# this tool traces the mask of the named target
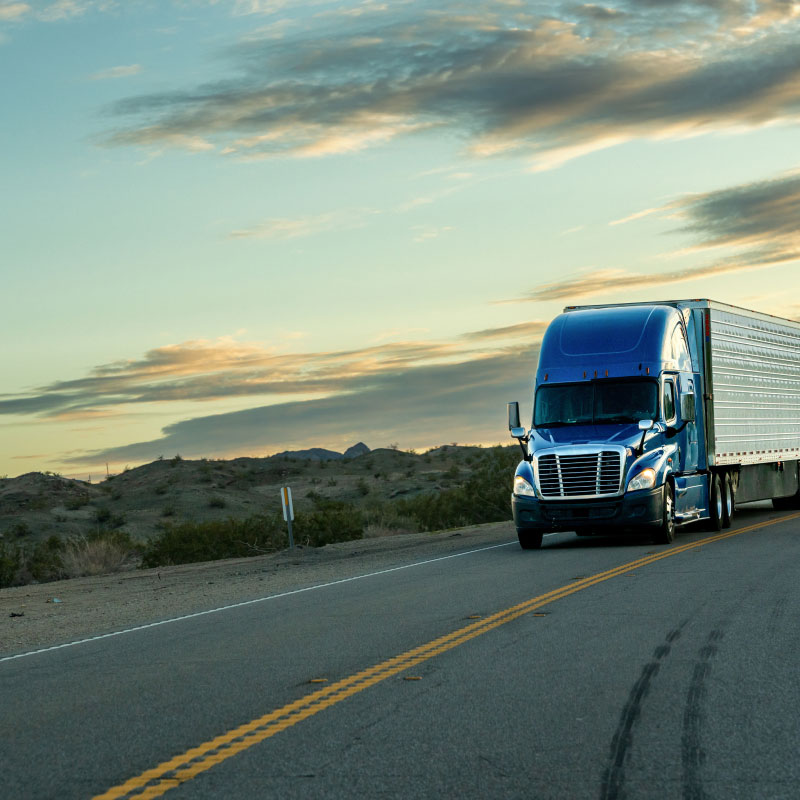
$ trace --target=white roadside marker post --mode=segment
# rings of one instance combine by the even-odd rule
[[[294,543],[292,529],[292,522],[294,518],[292,499],[291,488],[287,486],[281,488],[281,496],[283,515],[284,520],[287,521],[289,543],[290,549],[294,549]]]

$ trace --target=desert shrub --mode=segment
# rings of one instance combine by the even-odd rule
[[[461,474],[458,465],[454,463],[444,473],[446,477],[454,480],[459,478]]]
[[[12,535],[16,536],[18,538],[22,538],[30,535],[32,531],[28,524],[24,521],[19,521],[12,526],[10,531]]]
[[[363,478],[358,480],[356,485],[356,489],[361,496],[365,496],[369,494],[370,490],[369,486]]]
[[[36,543],[33,547],[23,551],[23,560],[20,577],[22,583],[27,583],[33,580],[43,582],[61,579],[64,573],[62,555],[65,543],[58,537],[54,535],[43,541]]]
[[[437,530],[465,525],[506,520],[511,518],[510,501],[511,487],[514,470],[519,460],[519,452],[513,448],[497,447],[482,453],[470,477],[460,486],[434,493],[421,494],[415,497],[395,501],[398,515],[409,517],[418,523],[420,530]]]
[[[363,513],[352,504],[318,497],[314,499],[314,511],[297,513],[293,525],[295,543],[316,547],[332,543],[362,538],[364,525]]]
[[[373,501],[367,505],[363,513],[364,523],[364,537],[369,538],[404,533],[418,532],[420,528],[418,520],[404,513],[402,508],[396,502],[389,502]]]
[[[23,562],[22,551],[18,546],[12,546],[0,540],[0,588],[11,586],[15,583]]]
[[[61,554],[63,572],[66,577],[77,577],[107,574],[119,571],[136,551],[137,547],[127,535],[117,531],[104,531],[85,537],[76,537],[67,541]]]
[[[240,520],[232,519],[204,522],[186,522],[164,525],[162,531],[144,546],[142,566],[147,567],[205,561],[225,558],[251,556],[280,549],[286,546],[286,532],[281,519],[276,515],[263,515]]]
[[[69,498],[64,503],[66,510],[77,510],[83,507],[89,503],[90,499],[88,494],[79,494]]]
[[[213,496],[209,499],[208,504],[210,508],[222,508],[226,507],[226,501],[223,497],[217,496]]]
[[[95,510],[94,520],[102,529],[112,528],[112,529],[121,527],[126,521],[125,516],[121,514],[115,514],[106,506],[98,506]]]

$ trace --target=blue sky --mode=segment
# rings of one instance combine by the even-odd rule
[[[0,475],[49,469],[83,477],[180,453],[185,457],[255,455],[314,445],[342,449],[356,441],[420,448],[451,442],[505,442],[505,401],[519,398],[527,410],[542,326],[568,304],[707,297],[788,317],[800,317],[800,158],[800,4],[782,0],[622,0],[596,4],[516,1],[483,3],[79,0],[0,1],[0,92],[2,315],[7,336],[0,401]]]

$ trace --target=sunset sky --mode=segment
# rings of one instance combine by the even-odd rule
[[[569,304],[705,297],[792,318],[800,317],[800,3],[789,0],[616,0],[612,2],[458,2],[239,0],[0,0],[0,311],[5,336],[0,361],[0,476],[45,469],[84,478],[180,453],[184,458],[256,456],[314,445],[340,450],[362,439],[371,447],[425,448],[444,443],[508,443],[504,403],[517,398],[528,416],[538,345],[547,322]]]

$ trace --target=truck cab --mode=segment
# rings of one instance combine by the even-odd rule
[[[518,404],[509,404],[509,427],[522,446],[524,456],[515,473],[512,510],[520,542],[525,549],[539,547],[545,532],[568,530],[585,535],[605,530],[649,529],[657,542],[672,542],[677,524],[709,517],[709,488],[702,400],[702,336],[691,308],[654,304],[567,309],[550,324],[543,338],[535,380],[531,428],[527,430],[520,425]]]

